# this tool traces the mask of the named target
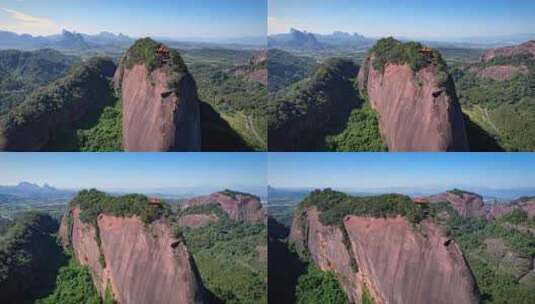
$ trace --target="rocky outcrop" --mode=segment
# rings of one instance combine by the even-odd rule
[[[464,121],[453,82],[450,77],[435,64],[429,63],[415,72],[409,64],[385,63],[384,71],[378,70],[374,67],[375,56],[372,52],[364,61],[358,76],[358,84],[361,94],[367,96],[371,105],[379,115],[381,133],[390,151],[467,151],[468,147]]]
[[[206,196],[202,196],[189,199],[184,202],[182,209],[186,209],[195,206],[199,206],[211,204],[218,204],[224,212],[227,213],[230,218],[237,221],[260,222],[265,220],[266,214],[258,197],[249,194],[227,190],[221,192],[217,192]]]
[[[109,85],[109,79],[115,71],[115,65],[110,59],[100,58],[94,58],[81,64],[75,68],[66,76],[55,81],[49,85],[36,91],[29,96],[19,105],[13,109],[6,115],[0,119],[0,151],[38,151],[44,149],[51,138],[67,132],[71,132],[82,119],[89,113],[98,112],[104,107],[111,104],[114,100]]]
[[[468,70],[473,73],[476,73],[479,77],[489,79],[500,81],[509,80],[518,75],[526,75],[530,72],[526,65],[515,66],[513,65],[497,65],[481,68],[473,67]]]
[[[475,281],[459,247],[454,241],[445,237],[438,226],[429,220],[421,222],[418,228],[414,227],[403,217],[385,218],[377,218],[354,216],[345,216],[342,227],[323,225],[319,220],[319,212],[313,207],[294,219],[289,240],[301,254],[308,254],[323,271],[333,271],[352,302],[360,303],[364,286],[377,303],[479,303],[479,294]]]
[[[201,140],[199,103],[195,81],[177,52],[146,38],[137,41],[125,54],[114,77],[114,85],[121,97],[123,109],[123,146],[126,151],[200,151]]]
[[[517,55],[529,55],[535,59],[535,40],[532,40],[525,43],[515,46],[506,47],[494,49],[489,50],[481,56],[481,62],[488,62],[495,58],[500,57],[509,57]]]
[[[468,192],[459,190],[454,190],[430,196],[429,200],[433,203],[445,201],[450,203],[453,208],[458,212],[460,216],[465,217],[482,217],[486,215],[486,212],[483,200],[481,196],[475,193]]]
[[[529,218],[535,217],[535,197],[528,197],[515,200],[507,204],[502,204],[496,203],[492,205],[488,213],[487,218],[491,219],[498,218],[506,214],[507,214],[516,209],[520,209],[526,212]]]
[[[183,216],[182,215],[179,219],[179,225],[181,226],[190,228],[195,229],[203,227],[211,223],[213,223],[219,221],[219,219],[217,215],[210,213],[212,214],[190,214]]]
[[[340,284],[348,296],[353,302],[360,303],[360,298],[362,294],[362,284],[364,283],[361,274],[356,267],[355,258],[352,253],[345,244],[344,236],[342,230],[334,226],[327,226],[322,224],[319,220],[319,212],[313,208],[294,218],[290,232],[289,239],[300,256],[310,256],[316,265],[323,271],[331,271],[335,273]]]
[[[268,82],[267,59],[267,51],[263,51],[257,53],[250,59],[248,64],[243,66],[238,67],[232,70],[231,73],[237,76],[244,76],[249,80],[257,82],[267,87]]]
[[[100,294],[105,295],[107,287],[112,293],[117,303],[205,303],[204,288],[193,260],[184,243],[173,236],[169,227],[163,220],[157,220],[146,226],[138,217],[119,217],[103,214],[99,215],[96,225],[80,221],[80,209],[76,207],[71,210],[70,217],[64,217],[60,231],[63,241],[71,247],[75,257],[81,264],[89,267],[95,286]]]

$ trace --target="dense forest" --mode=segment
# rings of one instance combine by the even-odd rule
[[[267,68],[265,60],[262,60],[262,53],[258,51],[245,51],[217,49],[184,50],[183,56],[197,84],[198,92],[201,103],[201,115],[203,150],[236,151],[245,151],[252,150],[265,151],[267,147],[267,128],[265,115],[267,100],[267,86],[255,76]]]
[[[451,68],[451,72],[454,78],[459,98],[464,112],[472,122],[483,131],[483,136],[491,137],[494,142],[495,149],[502,149],[506,151],[535,151],[535,59],[528,55],[517,55],[512,57],[501,57],[495,58],[488,62],[482,62],[469,65],[456,65]],[[503,67],[525,69],[527,73],[514,73],[510,78],[500,79],[494,79],[482,76],[487,68]],[[482,135],[468,133],[472,151],[484,151],[489,149],[488,144],[479,144],[486,141],[481,139]]]
[[[64,55],[58,51],[50,49],[43,49],[31,52],[26,52],[15,50],[0,50],[0,116],[4,115],[11,109],[21,103],[27,96],[37,89],[48,84],[64,75],[74,63],[76,58]]]
[[[110,85],[110,80],[115,70],[115,65],[109,58],[94,58],[73,66],[65,76],[54,81],[49,85],[39,88],[27,97],[0,119],[0,131],[13,142],[22,141],[39,143],[41,150],[64,151],[93,150],[115,150],[120,144],[120,116],[117,112],[116,99]],[[106,117],[100,117],[105,108],[107,113]],[[14,138],[23,133],[26,138]],[[20,142],[21,147],[28,144]]]
[[[288,87],[272,96],[268,105],[269,144],[271,151],[326,151],[330,150],[341,151],[370,151],[383,150],[384,146],[379,131],[377,117],[371,108],[367,107],[365,102],[361,99],[355,86],[355,79],[358,73],[358,67],[353,61],[339,58],[330,58],[319,66],[312,77],[307,78]]]
[[[268,89],[270,94],[275,92],[303,79],[309,77],[317,67],[317,63],[313,58],[302,56],[297,56],[291,53],[277,49],[268,49],[268,61],[267,65],[269,73],[268,76]]]
[[[48,215],[34,212],[28,212],[17,215],[9,229],[0,235],[0,302],[5,303],[64,303],[68,304],[87,303],[101,303],[90,277],[88,268],[79,265],[71,258],[69,253],[64,251],[56,238],[56,234],[59,223]]]
[[[218,216],[218,221],[199,228],[183,228],[182,232],[186,243],[193,256],[205,285],[216,300],[214,302],[222,301],[222,303],[267,303],[267,242],[266,237],[267,231],[265,223],[251,223],[231,220],[225,212],[216,204],[207,204],[209,205],[193,206],[181,211],[180,215],[193,214],[213,214]]]

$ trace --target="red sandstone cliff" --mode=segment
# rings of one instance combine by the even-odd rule
[[[334,272],[340,284],[353,302],[360,303],[364,285],[377,303],[479,303],[479,294],[475,281],[464,259],[462,252],[456,243],[442,235],[439,227],[430,221],[426,220],[420,223],[418,227],[414,227],[403,217],[377,219],[368,217],[350,216],[346,217],[342,228],[323,225],[319,220],[319,213],[314,207],[294,219],[290,235],[290,241],[300,253],[308,252],[313,261],[323,270]],[[346,233],[347,241],[343,241]]]
[[[125,218],[106,215],[99,215],[97,222],[98,231],[92,224],[83,223],[79,218],[80,208],[74,208],[71,212],[72,226],[69,230],[68,222],[65,216],[60,229],[60,235],[65,243],[70,245],[76,258],[81,264],[89,267],[93,280],[98,291],[102,296],[109,287],[118,303],[124,304],[139,303],[205,303],[204,288],[193,260],[186,247],[182,241],[173,237],[168,225],[162,220],[155,221],[146,227],[138,217]]]
[[[494,218],[498,218],[505,214],[509,213],[515,209],[520,209],[526,212],[530,218],[535,216],[535,197],[530,197],[532,198],[519,199],[511,202],[507,204],[493,204],[490,209],[488,213],[487,218],[491,219]]]
[[[486,62],[490,61],[495,58],[500,57],[509,57],[517,55],[521,55],[523,54],[532,56],[535,60],[535,40],[532,40],[525,43],[519,45],[513,46],[494,49],[489,50],[481,56],[481,61]]]
[[[435,64],[429,64],[415,73],[408,64],[386,64],[383,72],[374,69],[374,57],[372,53],[363,63],[358,76],[358,84],[361,94],[368,96],[370,103],[379,116],[380,129],[390,151],[468,151],[468,145],[465,130],[465,124],[452,80],[448,79],[445,84],[440,84],[439,77],[439,70]]]
[[[122,99],[123,113],[123,146],[126,151],[199,151],[201,143],[200,118],[199,103],[195,81],[186,68],[179,55],[154,54],[158,63],[155,68],[143,60],[134,61],[136,44],[123,57],[114,77],[115,88],[119,91]],[[152,41],[154,48],[149,51],[155,53],[160,47],[167,48]],[[179,74],[175,74],[178,65],[181,70]],[[129,67],[129,61],[133,61]]]
[[[443,201],[450,202],[453,208],[458,212],[460,216],[465,217],[472,217],[474,216],[481,217],[486,215],[486,212],[483,200],[481,196],[477,194],[468,192],[460,191],[449,191],[431,196],[429,198],[432,203]]]
[[[188,200],[184,203],[182,208],[185,209],[190,207],[211,204],[218,204],[221,208],[231,219],[239,221],[258,222],[266,220],[266,215],[259,198],[248,194],[228,191],[221,191],[223,192],[218,192],[205,196],[196,197]]]

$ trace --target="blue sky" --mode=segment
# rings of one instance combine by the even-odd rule
[[[266,187],[266,155],[262,153],[0,153],[0,185],[13,185],[23,181],[27,181],[41,185],[47,183],[60,188],[73,189],[95,187],[101,189],[129,189],[133,190],[146,189],[179,188],[201,187],[223,189],[227,188],[239,190],[245,188]]]
[[[436,38],[504,35],[523,33],[535,33],[535,1],[507,0],[411,0],[404,1],[396,0],[332,0],[328,1],[316,0],[271,0],[268,2],[269,30],[270,34],[275,33],[285,32],[291,27],[319,33],[329,33],[336,30],[361,33],[370,36],[400,36],[418,38]]]
[[[535,187],[535,158],[533,154],[525,153],[271,153],[268,157],[268,183],[274,187],[297,188],[326,188],[367,189],[391,187],[403,187],[418,188],[437,187],[446,189],[461,186],[472,188],[486,188],[501,189]]]
[[[137,37],[144,36],[155,36],[175,38],[220,38],[250,36],[264,36],[266,31],[267,0],[99,0],[83,1],[61,0],[46,1],[42,0],[0,0],[0,30],[7,30],[22,33],[38,34],[43,35],[56,33],[63,29],[87,33],[96,33],[103,31],[119,32]]]

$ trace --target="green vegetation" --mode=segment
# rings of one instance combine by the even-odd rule
[[[270,49],[268,52],[268,65],[269,78],[268,89],[270,93],[277,91],[310,76],[316,67],[316,62],[313,58],[309,57],[296,56],[288,52],[276,49]]]
[[[81,129],[77,130],[78,144],[79,150],[83,152],[103,152],[122,151],[122,104],[121,100],[117,100],[114,106],[108,106],[104,108],[100,117],[95,125],[88,129]]]
[[[477,195],[476,193],[463,190],[455,188],[453,189],[448,191],[448,192],[456,195],[457,196],[463,197],[466,194],[473,195]]]
[[[296,292],[296,302],[294,303],[303,304],[344,303],[349,303],[346,295],[339,285],[334,274],[329,272],[324,272],[320,270],[313,264],[309,264],[307,272],[299,277]]]
[[[218,298],[225,303],[267,303],[267,252],[261,253],[267,250],[266,225],[262,223],[256,224],[231,220],[216,204],[210,204],[203,210],[196,208],[195,212],[208,212],[218,214],[220,220],[197,229],[185,228],[183,232],[186,245],[192,254],[198,267],[205,286]],[[185,213],[189,212],[186,208]]]
[[[347,152],[370,151],[379,152],[388,150],[380,134],[378,115],[366,101],[361,108],[352,110],[352,111],[347,122],[347,127],[339,134],[326,137],[327,150],[332,151]]]
[[[0,116],[9,112],[9,110],[21,103],[25,97],[40,87],[44,86],[64,75],[76,60],[75,58],[64,55],[57,51],[49,49],[43,49],[31,52],[24,52],[16,50],[0,50]]]
[[[157,205],[150,204],[149,200],[146,196],[138,194],[131,194],[120,196],[111,196],[95,189],[81,190],[71,202],[69,206],[73,207],[77,206],[80,207],[80,220],[85,223],[90,223],[96,225],[98,215],[105,214],[121,217],[126,217],[139,216],[144,223],[148,224],[164,216],[168,216],[171,212],[169,206],[164,203]]]
[[[341,192],[340,192],[328,188],[324,190],[315,190],[302,202],[301,206],[307,208],[312,207],[316,207],[321,213],[319,218],[322,223],[328,225],[342,225],[343,219],[346,215],[353,215],[377,217],[404,216],[412,223],[418,223],[422,218],[422,212],[418,206],[407,196],[396,194],[390,194],[365,197],[353,197]]]
[[[363,285],[362,289],[362,293],[361,302],[363,304],[375,304],[375,302],[370,293],[366,285]]]
[[[463,110],[473,122],[492,138],[496,140],[500,147],[508,151],[535,151],[535,59],[525,55],[518,55],[511,57],[499,57],[487,62],[473,64],[467,67],[461,65],[452,68],[452,73]],[[497,80],[481,78],[476,71],[498,65],[525,66],[529,71],[527,75],[519,74],[507,80]],[[486,147],[474,146],[472,150],[484,150]]]
[[[520,225],[535,229],[535,217],[531,217],[531,218],[528,217],[528,213],[524,210],[520,209],[514,209],[513,211],[505,215],[500,219],[506,222],[517,225]]]
[[[239,195],[245,197],[249,197],[257,200],[260,201],[260,198],[257,196],[247,193],[237,191],[226,189],[220,193],[235,199],[236,199],[238,194]]]
[[[219,205],[220,204],[215,203],[211,203],[209,204],[204,204],[191,206],[187,208],[179,210],[179,216],[182,216],[194,214],[213,214],[219,216],[217,217],[222,217],[226,214],[224,212]]]
[[[360,106],[361,102],[354,84],[358,71],[357,65],[348,59],[332,58],[327,60],[319,67],[311,78],[295,84],[279,92],[270,99],[268,106],[268,122],[270,151],[311,151],[326,150],[327,146],[325,142],[326,136],[341,133],[345,129],[352,110]]]
[[[415,73],[429,64],[436,65],[439,69],[439,71],[445,72],[447,68],[445,63],[442,58],[441,54],[437,50],[426,48],[420,43],[412,42],[403,43],[391,37],[378,40],[369,53],[374,55],[373,65],[376,70],[383,72],[387,64],[408,64]],[[447,76],[444,81],[447,81]]]
[[[469,266],[474,274],[481,293],[482,303],[533,303],[535,299],[535,289],[531,286],[519,282],[519,279],[510,274],[505,268],[495,261],[495,257],[488,250],[484,242],[487,239],[501,239],[509,249],[525,257],[535,258],[535,241],[532,235],[516,230],[507,224],[523,225],[528,221],[523,212],[516,210],[494,221],[489,221],[479,218],[462,218],[448,202],[432,203],[430,213],[444,228],[447,234],[456,240],[462,248]]]
[[[80,141],[76,132],[77,129],[90,129],[96,124],[104,107],[111,105],[115,101],[109,80],[115,71],[115,66],[111,60],[102,58],[94,58],[73,68],[65,77],[61,78],[29,95],[24,102],[14,108],[6,115],[0,119],[0,128],[9,138],[13,138],[24,135],[28,142],[39,141],[43,138],[49,138],[43,150],[49,150],[60,151],[64,150],[73,151],[81,150]],[[87,134],[88,140],[100,140],[100,138],[93,138],[95,134],[90,132]],[[103,138],[101,145],[109,144]]]
[[[58,228],[58,223],[48,215],[28,211],[17,216],[10,227],[0,238],[0,303],[22,303],[31,302],[35,299],[45,296],[54,288],[54,282],[58,269],[68,261],[60,245],[56,241],[54,234]]]
[[[261,62],[253,64],[250,60],[256,53],[251,51],[199,49],[183,52],[190,71],[196,81],[199,97],[206,105],[200,109],[203,122],[203,150],[234,151],[260,150],[265,152],[267,144],[267,131],[265,109],[267,102],[267,89],[265,85],[255,80],[254,74],[266,69],[265,64]]]
[[[53,293],[45,298],[37,300],[34,304],[54,304],[58,303],[73,304],[98,304],[102,303],[101,299],[94,286],[88,266],[79,265],[72,257],[69,264],[60,268]],[[114,303],[108,301],[103,303]]]
[[[150,72],[151,72],[163,65],[162,61],[159,57],[157,51],[160,47],[164,45],[153,40],[149,38],[143,38],[139,39],[128,49],[126,58],[124,63],[128,69],[132,69],[135,64],[145,64]],[[176,65],[183,72],[187,72],[187,68],[179,54],[175,50],[169,49],[169,55],[172,63]]]

